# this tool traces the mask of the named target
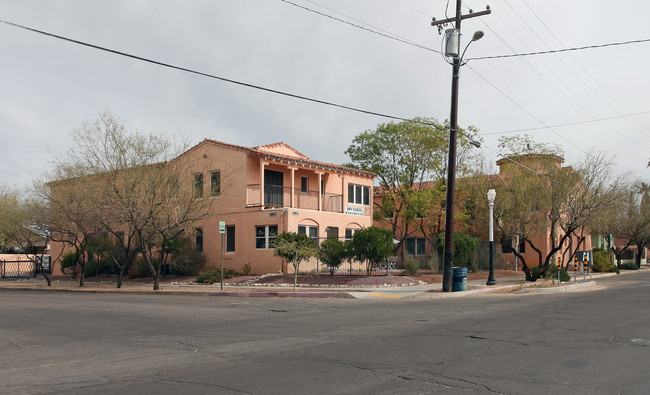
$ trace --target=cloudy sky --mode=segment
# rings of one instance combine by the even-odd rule
[[[196,0],[189,2],[155,0],[70,1],[3,0],[0,4],[0,19],[87,43],[224,78],[364,110],[405,118],[420,116],[449,119],[451,67],[439,52],[443,36],[430,23],[432,18],[445,19],[447,0]],[[104,52],[0,23],[0,182],[25,186],[47,169],[49,162],[72,146],[71,131],[106,110],[118,115],[131,130],[189,137],[193,144],[207,138],[250,147],[284,141],[313,159],[337,163],[349,161],[344,152],[356,134],[391,120],[245,87]],[[462,13],[492,8],[492,15],[463,20],[463,47],[475,30],[484,30],[485,36],[468,48],[460,81],[459,124],[479,127],[484,143],[482,149],[486,156],[497,160],[497,139],[525,129],[539,142],[556,142],[563,147],[568,165],[577,162],[590,152],[608,152],[623,171],[631,171],[647,182],[650,174],[646,167],[650,155],[649,42],[530,56],[490,59],[471,59],[650,39],[650,1],[630,0],[617,5],[603,0],[497,0],[491,1],[465,0]],[[452,0],[446,13],[453,18],[456,3]]]

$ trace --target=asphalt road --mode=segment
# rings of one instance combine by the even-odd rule
[[[67,394],[134,393],[178,394],[211,393],[297,394],[370,393],[374,394],[469,393],[619,394],[646,393],[650,392],[650,315],[648,305],[650,273],[639,273],[598,280],[597,286],[560,294],[480,295],[446,299],[410,298],[377,300],[361,299],[319,299],[233,298],[194,296],[106,294],[0,290],[0,394],[63,393]]]

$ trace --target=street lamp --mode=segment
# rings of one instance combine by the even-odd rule
[[[494,238],[493,225],[493,215],[494,203],[496,195],[496,191],[494,189],[490,189],[487,193],[487,196],[489,208],[489,274],[488,279],[486,285],[490,286],[497,284],[494,274],[495,252]]]
[[[460,24],[461,20],[460,7],[460,0],[458,0],[457,8],[456,23],[455,29],[450,29],[446,34],[448,40],[446,47],[446,55],[453,58],[453,64],[450,124],[449,148],[446,202],[445,227],[445,233],[443,267],[443,279],[442,288],[443,292],[452,292],[452,284],[453,248],[455,186],[457,145],[458,123],[458,91],[460,71],[462,64],[462,56],[458,57],[460,46]],[[476,41],[483,37],[483,32],[478,31],[474,33],[471,41],[467,45],[461,55],[463,55],[471,42]]]

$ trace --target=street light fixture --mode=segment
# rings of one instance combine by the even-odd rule
[[[448,158],[447,190],[446,199],[445,228],[443,271],[443,281],[442,288],[443,292],[452,292],[453,243],[454,229],[453,223],[454,219],[455,186],[456,168],[458,121],[458,91],[460,71],[464,54],[470,43],[476,41],[483,37],[484,33],[481,30],[474,33],[472,39],[465,48],[460,57],[458,55],[460,47],[460,24],[461,20],[460,7],[460,0],[458,0],[457,8],[456,23],[455,29],[450,29],[445,33],[448,40],[445,53],[449,56],[453,58],[453,64],[450,124],[450,130]]]
[[[498,284],[494,275],[495,253],[494,237],[493,226],[493,215],[494,203],[496,195],[496,191],[494,189],[490,189],[487,193],[487,196],[489,208],[489,274],[488,279],[486,285],[490,286]]]

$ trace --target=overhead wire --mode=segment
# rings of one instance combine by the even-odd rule
[[[321,5],[310,0],[304,0],[308,2],[356,21],[372,27],[372,29],[356,24],[310,8],[288,0],[279,0],[285,3],[322,16],[366,31],[375,34],[400,42],[426,50],[440,54],[442,53],[441,51],[428,47],[386,31],[380,28],[371,25],[359,20],[338,12],[327,7]]]
[[[293,98],[344,109],[357,112],[391,119],[419,123],[413,120],[392,115],[358,108],[296,94],[252,84],[199,71],[143,57],[78,40],[59,35],[0,19],[0,22],[11,26],[54,38],[87,47],[144,62],[167,68],[185,72],[214,79],[233,84]]]

